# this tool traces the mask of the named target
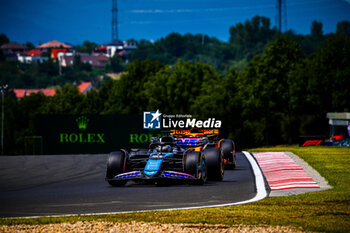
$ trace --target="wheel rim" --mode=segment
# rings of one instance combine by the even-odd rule
[[[202,175],[204,182],[206,179],[207,174],[206,171],[206,164],[203,158],[202,161]]]
[[[198,179],[203,179],[201,180],[205,181],[207,173],[206,175],[206,165],[204,159],[201,159],[201,162],[198,163]]]
[[[224,173],[223,162],[223,156],[221,156],[220,167],[220,173],[222,174],[220,174],[222,178],[224,177]]]
[[[201,163],[200,160],[197,166],[197,175],[198,179],[201,179],[202,177],[202,172]]]

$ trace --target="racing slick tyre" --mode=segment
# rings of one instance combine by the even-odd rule
[[[106,178],[108,179],[112,179],[113,178],[117,175],[122,173],[125,172],[125,168],[124,166],[126,157],[125,153],[121,151],[116,151],[118,152],[111,152],[108,157],[107,164]],[[128,182],[125,180],[108,180],[108,183],[112,186],[122,186],[126,184]]]
[[[219,181],[223,180],[224,176],[224,170],[223,155],[220,149],[218,148],[208,148],[203,151],[204,155],[207,165],[208,179]]]
[[[230,169],[235,169],[236,167],[235,150],[235,145],[233,141],[229,139],[225,139],[221,141],[220,146],[220,147],[223,152],[225,164],[225,168]]]
[[[199,152],[190,152],[186,155],[185,160],[185,172],[194,176],[196,179],[190,182],[192,184],[198,185],[202,185],[206,182],[207,178],[207,168],[205,159],[203,155]]]

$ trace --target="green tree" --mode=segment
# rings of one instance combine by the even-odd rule
[[[211,74],[211,78],[206,80],[202,83],[200,92],[196,97],[191,107],[191,113],[195,113],[204,118],[211,116],[223,117],[229,108],[228,105],[230,101],[229,100],[227,94],[227,78],[219,75]]]
[[[54,62],[54,60],[50,59],[44,62],[39,64],[38,67],[38,72],[44,74],[48,75],[49,76],[55,76],[59,74],[59,68],[57,62]]]
[[[29,96],[26,96],[18,100],[13,97],[14,93],[6,93],[5,103],[4,134],[4,142],[5,154],[24,154],[24,138],[27,136],[32,136],[37,135],[36,120],[38,119],[36,118],[42,111],[42,107],[46,105],[47,99],[43,94],[33,94]]]
[[[177,64],[172,67],[167,67],[154,74],[145,84],[145,95],[148,100],[148,108],[153,109],[158,109],[168,113],[187,113],[192,112],[192,106],[200,95],[203,88],[204,83],[211,82],[211,80],[218,80],[219,75],[215,72],[213,68],[206,64],[200,63],[191,64],[187,62],[182,62],[180,59]]]
[[[311,31],[311,37],[316,38],[322,38],[323,36],[323,28],[322,30],[323,26],[322,23],[315,20],[315,21],[312,22]]]
[[[350,37],[342,35],[333,35],[327,39],[324,47],[320,49],[308,59],[306,68],[299,72],[304,79],[308,80],[307,89],[308,94],[307,99],[310,105],[309,109],[324,114],[328,111],[343,111],[350,108],[350,102],[349,104],[350,94],[349,88],[350,82],[350,69],[349,65],[350,59]]]
[[[4,44],[9,43],[9,40],[5,34],[0,34],[0,46]],[[4,61],[5,60],[5,56],[3,54],[2,50],[0,50],[0,61]]]
[[[94,90],[90,90],[84,95],[81,103],[81,110],[82,108],[81,114],[99,114],[103,111],[104,107],[104,103],[102,99],[101,99],[98,91]]]
[[[31,50],[36,48],[35,47],[34,44],[30,42],[26,42],[25,46],[29,49],[27,50]]]
[[[350,102],[349,104],[350,94],[349,89],[350,81],[349,79],[350,73],[349,65],[350,59],[349,55],[350,51],[350,40],[349,36],[341,35],[332,35],[326,40],[325,45],[307,58],[301,65],[297,66],[295,70],[291,75],[299,80],[303,80],[303,86],[299,85],[302,93],[298,95],[304,98],[300,110],[298,114],[301,119],[299,125],[299,131],[301,135],[328,135],[327,119],[325,117],[327,112],[342,112],[347,109],[350,109]]]
[[[145,110],[147,105],[147,100],[144,95],[144,84],[148,79],[148,78],[156,73],[165,66],[158,61],[152,61],[148,60],[142,61],[135,60],[135,61],[129,64],[126,73],[121,76],[120,80],[112,82],[112,86],[107,100],[105,103],[105,108],[104,113],[139,113]]]
[[[4,34],[0,34],[0,46],[4,44],[9,43],[9,38]]]
[[[192,63],[199,62],[207,63],[212,66],[223,74],[229,69],[228,61],[237,58],[237,50],[235,45],[224,43],[215,38],[211,38],[205,35],[199,34],[194,35],[190,34],[181,35],[177,33],[172,33],[165,37],[153,43],[142,40],[138,44],[138,48],[128,54],[128,59],[132,61],[136,59],[141,60],[149,59],[152,60],[158,60],[165,64],[173,65],[176,64],[178,58]]]
[[[21,110],[18,106],[18,104],[15,98],[11,98],[7,92],[6,95],[4,103],[4,111],[5,109],[4,116],[4,155],[20,153],[22,151],[18,150],[18,149],[22,147],[23,149],[23,143],[22,146],[20,142],[21,136],[20,131],[23,130],[21,122],[17,122],[19,118],[21,115]],[[1,126],[1,121],[0,124]]]
[[[177,33],[171,33],[165,38],[164,43],[164,45],[168,52],[174,56],[174,57],[179,58],[183,56],[185,52],[185,45],[184,41],[185,41],[181,35]]]
[[[77,47],[77,51],[81,53],[90,53],[94,51],[94,50],[98,48],[98,44],[94,43],[96,42],[92,42],[85,40],[87,41],[84,41],[82,45],[78,46]]]
[[[121,58],[116,54],[111,58],[106,68],[107,71],[111,71],[117,73],[119,73],[125,70],[125,64]]]
[[[191,113],[195,113],[204,119],[211,117],[221,120],[223,123],[220,133],[232,139],[240,145],[243,145],[244,132],[241,127],[243,127],[241,114],[242,110],[242,104],[238,94],[238,74],[233,68],[224,76],[218,75],[214,75],[209,79],[203,82],[200,94],[196,98],[191,108]]]
[[[297,103],[294,103],[294,90],[292,87],[297,80],[290,75],[302,58],[301,48],[296,42],[289,39],[285,36],[279,36],[276,41],[270,43],[263,55],[254,57],[249,63],[245,70],[239,75],[239,96],[242,98],[244,122],[244,127],[251,132],[255,142],[270,144],[279,143],[280,140],[273,135],[281,135],[287,141],[292,142],[293,118]],[[285,128],[286,132],[280,131],[281,127]]]
[[[342,21],[337,23],[337,27],[336,34],[344,35],[348,35],[349,37],[350,33],[350,22],[348,21]]]
[[[277,34],[277,30],[275,28],[273,29],[270,28],[270,19],[262,16],[254,16],[251,21],[247,20],[244,24],[239,23],[234,26],[230,27],[230,40],[229,38],[230,43],[237,44],[241,51],[241,57],[244,53],[249,59],[256,54],[262,53],[267,43],[268,42],[274,39]]]
[[[43,110],[43,113],[48,114],[78,114],[82,112],[82,106],[83,96],[79,91],[77,87],[77,86],[71,84],[67,84],[60,88],[61,89],[56,89],[56,94],[52,97],[50,97],[48,102]]]

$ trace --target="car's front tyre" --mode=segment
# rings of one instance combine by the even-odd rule
[[[111,186],[122,186],[126,184],[128,182],[125,180],[109,180],[107,179],[112,179],[117,175],[125,172],[125,168],[127,156],[124,152],[120,151],[115,151],[117,152],[111,152],[108,157],[107,163],[106,178],[108,182]]]
[[[223,156],[222,151],[218,148],[208,148],[203,151],[203,153],[207,164],[208,178],[209,179],[219,181],[223,180],[224,176],[224,167]]]
[[[196,178],[190,183],[193,184],[198,185],[202,185],[206,182],[207,178],[207,168],[206,161],[204,157],[201,152],[190,152],[186,155],[185,162],[185,172],[194,176]]]

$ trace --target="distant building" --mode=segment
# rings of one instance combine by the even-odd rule
[[[82,82],[78,87],[80,93],[85,94],[93,88],[93,86],[91,82]]]
[[[118,55],[121,51],[125,51],[127,53],[132,50],[135,50],[137,47],[136,42],[131,42],[116,40],[114,40],[106,45],[106,52],[107,56],[112,57],[117,53]]]
[[[53,59],[57,59],[58,57],[58,53],[64,53],[68,52],[68,49],[61,48],[61,49],[60,49],[55,48],[51,49],[51,58]]]
[[[30,96],[32,94],[36,94],[41,93],[45,95],[46,96],[53,96],[56,94],[56,90],[54,89],[50,89],[46,88],[48,89],[13,89],[14,92],[17,98],[22,98],[26,96]],[[80,93],[85,94],[93,88],[93,86],[91,82],[82,82],[78,87]]]
[[[59,63],[62,67],[65,67],[74,65],[74,59],[73,59],[71,60],[66,58],[71,57],[75,58],[74,57],[74,53],[72,52],[58,52],[57,56]]]
[[[107,47],[107,56],[112,57],[117,53],[122,50],[123,50],[124,43],[122,41],[118,40],[113,40],[115,41],[112,41],[106,45]]]
[[[92,55],[86,54],[81,54],[80,57],[80,62],[85,63],[87,63],[94,67],[100,68],[104,68],[108,61],[109,61],[109,57],[103,54],[90,54]]]
[[[137,46],[136,41],[126,41],[122,42],[124,43],[123,49],[127,51],[133,50],[137,49]]]
[[[37,46],[37,50],[38,49],[42,51],[47,52],[50,50],[51,50],[51,55],[50,55],[52,59],[57,59],[58,57],[58,53],[61,52],[66,52],[71,51],[73,47],[71,45],[60,42],[55,40],[52,40],[48,42]]]
[[[42,93],[43,94],[46,96],[54,96],[56,92],[56,90],[54,89],[13,89],[14,92],[17,98],[23,98],[24,96],[28,96],[32,94]]]
[[[35,49],[33,49],[29,51],[24,53],[25,55],[32,56],[40,56],[43,52],[39,50]]]
[[[100,47],[96,49],[93,53],[98,53],[105,54],[106,56],[107,52],[107,46],[105,45],[101,45]]]
[[[37,63],[42,63],[48,60],[50,58],[46,57],[36,56],[31,56],[23,54],[17,56],[17,60],[22,63],[28,63],[26,64]]]
[[[27,52],[25,52],[21,54],[17,54],[17,60],[23,63],[42,63],[48,60],[48,57],[44,57],[40,55],[44,52],[36,49],[34,49]]]
[[[109,57],[105,55],[100,53],[86,54],[82,54],[64,53],[59,53],[58,56],[59,61],[61,66],[63,67],[72,66],[76,61],[78,58],[80,62],[85,64],[89,64],[93,67],[102,68],[104,68],[108,61],[109,61]]]
[[[20,54],[28,50],[29,49],[25,46],[16,42],[8,42],[10,43],[3,44],[0,48],[3,54],[5,55],[6,59],[7,60],[12,61],[16,61],[17,59],[17,54]]]
[[[28,48],[24,45],[20,44],[16,42],[8,42],[10,43],[3,44],[0,48],[2,51],[4,55],[11,54],[15,54],[22,53],[28,50]]]
[[[52,40],[48,42],[40,45],[36,47],[38,48],[37,49],[44,51],[48,51],[48,49],[56,48],[71,49],[72,49],[72,46],[55,40]]]

